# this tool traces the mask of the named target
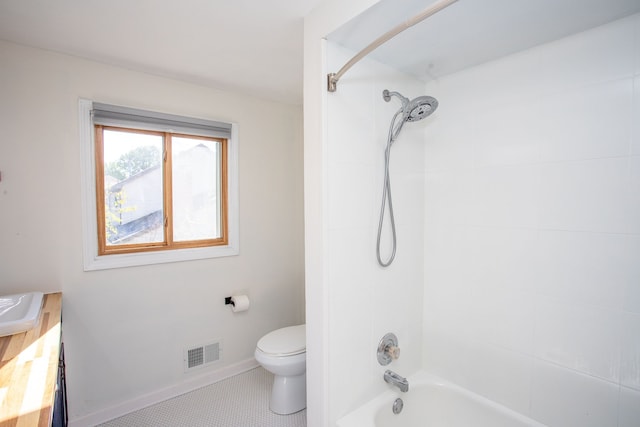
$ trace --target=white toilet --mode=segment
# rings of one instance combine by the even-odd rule
[[[270,402],[270,410],[277,414],[285,415],[300,411],[306,407],[306,341],[305,324],[282,328],[268,333],[259,340],[255,352],[255,359],[268,371],[275,375]]]

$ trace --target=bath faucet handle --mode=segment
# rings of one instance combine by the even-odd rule
[[[391,357],[392,360],[397,360],[400,356],[400,348],[396,346],[390,345],[391,346],[387,346],[385,350],[387,354]]]
[[[394,333],[388,333],[380,340],[377,351],[377,359],[379,363],[383,366],[388,365],[391,361],[399,358],[400,354],[400,349],[398,346],[398,340]]]

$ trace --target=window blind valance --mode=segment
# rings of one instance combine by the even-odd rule
[[[184,134],[214,137],[230,139],[231,135],[232,124],[228,123],[207,120],[137,109],[93,102],[92,115],[93,123],[106,126],[112,126],[133,128],[146,130]]]

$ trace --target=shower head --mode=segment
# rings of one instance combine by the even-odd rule
[[[435,98],[428,96],[419,96],[408,103],[408,105],[405,109],[405,120],[411,122],[420,120],[425,118],[432,114],[436,110],[438,106],[438,102]]]
[[[435,111],[438,106],[438,102],[435,98],[428,96],[420,96],[410,101],[398,92],[391,92],[385,89],[383,92],[383,99],[388,103],[393,95],[397,97],[401,100],[402,105],[403,121],[409,121],[411,122],[420,120],[427,117]]]

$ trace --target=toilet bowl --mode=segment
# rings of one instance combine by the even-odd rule
[[[268,371],[275,375],[269,406],[273,413],[284,415],[300,411],[306,407],[306,345],[305,324],[287,327],[273,331],[265,335],[258,341],[255,352],[255,359]]]

